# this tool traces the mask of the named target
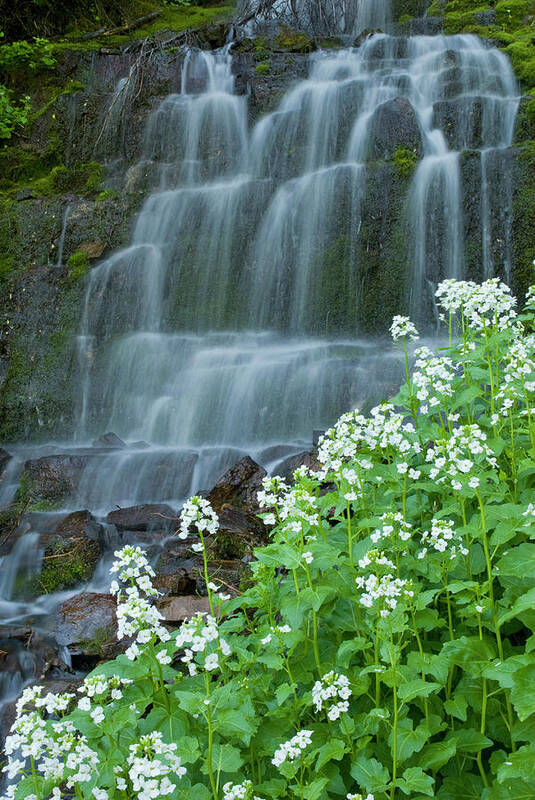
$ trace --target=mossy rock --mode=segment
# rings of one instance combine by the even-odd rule
[[[269,74],[269,73],[271,69],[270,64],[267,62],[262,62],[258,64],[257,64],[255,68],[256,72],[260,75],[264,75]]]
[[[405,147],[398,147],[394,152],[391,159],[392,163],[396,168],[400,176],[404,178],[407,178],[411,176],[415,169],[419,159],[417,154],[411,150]]]
[[[284,28],[274,39],[275,49],[285,52],[304,53],[308,53],[313,52],[316,48],[315,42],[305,33],[287,28]]]
[[[90,258],[88,254],[81,249],[70,256],[67,262],[67,265],[69,278],[72,282],[76,282],[84,278],[90,266]]]

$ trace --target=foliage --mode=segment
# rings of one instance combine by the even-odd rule
[[[90,262],[88,254],[81,250],[72,254],[67,261],[67,265],[69,272],[69,279],[74,282],[79,280],[85,276],[89,268]]]
[[[28,69],[34,71],[51,68],[57,63],[52,53],[52,44],[45,39],[37,37],[31,42],[23,40],[0,45],[0,73],[10,73]]]
[[[24,96],[18,99],[14,99],[12,91],[8,89],[4,85],[0,84],[0,139],[9,139],[17,128],[20,128],[27,124],[29,116],[31,112],[31,103],[29,96]]]
[[[169,633],[153,601],[152,570],[141,550],[128,546],[117,552],[111,591],[117,595],[119,636],[131,640],[126,653],[96,669],[78,690],[80,696],[43,694],[39,687],[26,689],[18,703],[18,716],[5,747],[15,800],[28,796],[108,799],[159,797],[224,800],[270,798],[395,800],[424,798],[501,800],[532,796],[535,756],[535,542],[535,421],[532,414],[535,385],[535,286],[530,290],[524,314],[518,317],[508,289],[493,279],[482,285],[445,280],[436,296],[445,313],[449,344],[436,352],[418,348],[414,372],[408,371],[409,341],[419,337],[409,318],[396,317],[390,330],[395,341],[402,344],[407,380],[396,396],[364,417],[357,411],[344,415],[319,444],[320,471],[297,470],[293,488],[279,478],[268,478],[259,497],[272,532],[272,543],[255,551],[254,585],[229,601],[208,575],[207,539],[218,535],[218,519],[206,500],[194,497],[184,505],[179,536],[202,556],[211,614],[198,616]]]
[[[418,161],[418,155],[411,150],[402,146],[398,146],[392,155],[392,162],[402,177],[407,178],[412,174]]]

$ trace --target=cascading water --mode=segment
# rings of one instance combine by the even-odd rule
[[[175,507],[189,494],[207,487],[231,464],[247,453],[270,469],[280,458],[309,446],[313,429],[323,429],[348,408],[370,404],[394,389],[401,373],[398,357],[384,342],[360,336],[373,289],[378,294],[374,308],[384,306],[390,314],[410,311],[424,328],[433,324],[433,288],[442,277],[488,277],[501,268],[505,278],[510,270],[510,186],[499,176],[511,144],[518,101],[516,84],[507,57],[472,36],[419,36],[406,38],[377,34],[357,47],[311,54],[309,76],[288,91],[276,109],[249,128],[248,98],[235,92],[232,51],[188,53],[182,67],[182,92],[167,97],[148,119],[141,169],[154,188],[138,217],[131,244],[89,272],[78,342],[79,393],[78,424],[68,448],[88,457],[78,488],[66,502],[69,509],[89,508],[105,514],[114,507],[167,500]],[[381,213],[368,207],[378,181],[394,181],[397,144],[419,163],[402,193],[403,243],[405,294],[402,306],[392,304],[390,286],[368,275],[369,223]],[[1,565],[0,604],[6,624],[50,625],[50,615],[70,593],[59,593],[26,603],[12,600],[16,579],[27,570],[26,553],[38,546],[35,519]],[[319,26],[307,13],[333,7],[342,15],[327,22],[354,36],[366,28],[388,29],[389,3],[298,3],[303,25]],[[476,237],[481,259],[478,275],[467,273],[463,204],[467,189],[463,166],[464,150],[480,165],[476,183],[469,187],[479,210]],[[28,454],[22,453],[8,465],[0,491],[0,506],[9,503]],[[0,679],[0,698],[15,695],[31,673],[20,650],[20,668],[14,678]],[[125,93],[136,86],[131,74],[129,82],[119,83],[110,104],[110,119],[120,114],[122,132],[125,125]],[[108,451],[89,447],[94,438],[111,429],[128,444]],[[86,589],[106,592],[105,564]],[[112,148],[107,131],[98,146]],[[383,261],[393,253],[385,245]]]
[[[223,468],[246,452],[262,459],[262,451],[276,443],[294,441],[297,448],[310,440],[312,428],[323,428],[348,406],[366,403],[395,381],[395,360],[369,341],[355,339],[368,298],[362,293],[359,241],[370,163],[385,157],[378,142],[391,105],[404,101],[416,135],[415,150],[422,154],[407,197],[408,280],[407,305],[421,323],[432,318],[432,289],[441,278],[464,276],[461,149],[476,148],[481,154],[482,249],[485,254],[489,193],[484,181],[490,156],[510,144],[518,100],[515,82],[505,56],[471,36],[398,38],[377,34],[357,48],[313,54],[309,77],[287,93],[276,110],[247,131],[247,98],[235,94],[231,51],[189,53],[184,62],[181,94],[167,97],[148,121],[144,161],[158,188],[147,200],[139,216],[131,245],[92,270],[88,281],[80,343],[81,395],[78,440],[84,443],[108,428],[129,442],[145,442],[148,446],[111,453],[87,468],[76,503],[104,508],[149,500],[174,500],[211,482]],[[479,106],[477,129],[463,120],[469,104]],[[333,287],[327,256],[334,248],[340,260]]]

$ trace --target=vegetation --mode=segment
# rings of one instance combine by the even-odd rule
[[[128,546],[117,554],[111,591],[117,595],[119,636],[131,640],[125,654],[96,668],[75,695],[41,695],[40,687],[27,688],[18,704],[18,718],[7,741],[8,771],[17,780],[13,798],[59,796],[72,788],[78,798],[130,798],[151,792],[170,797],[222,800],[268,798],[401,800],[422,798],[502,800],[532,796],[535,745],[534,652],[535,508],[532,501],[535,478],[535,361],[535,286],[529,292],[525,314],[518,318],[510,291],[495,279],[480,285],[445,280],[436,295],[446,317],[449,344],[437,354],[423,347],[418,350],[415,370],[392,400],[373,409],[368,419],[357,411],[344,415],[319,443],[320,472],[297,470],[293,488],[278,478],[267,478],[260,496],[273,543],[255,551],[254,585],[231,600],[210,579],[207,551],[218,530],[218,519],[206,500],[194,497],[184,505],[178,535],[202,556],[211,615],[198,615],[170,634],[153,604],[152,570],[141,550]],[[396,316],[390,329],[408,364],[408,341],[419,336],[408,318]]]

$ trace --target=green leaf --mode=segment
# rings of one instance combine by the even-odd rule
[[[406,703],[418,697],[427,697],[433,692],[441,689],[440,683],[428,682],[420,678],[415,679],[400,685],[398,692],[398,697]]]
[[[467,718],[467,709],[468,705],[465,696],[457,692],[450,700],[444,702],[444,710],[449,714],[465,722]]]
[[[351,765],[350,773],[357,783],[364,788],[366,792],[371,793],[384,791],[385,786],[387,785],[390,779],[390,775],[387,768],[374,758],[368,758],[363,755],[359,755],[357,761]]]
[[[419,767],[413,767],[405,770],[401,779],[397,780],[396,784],[401,790],[405,794],[409,796],[415,792],[419,792],[428,796],[434,796],[434,779],[428,775]]]
[[[451,663],[460,667],[470,675],[480,676],[489,663],[496,655],[490,645],[485,640],[481,640],[477,637],[469,637],[463,636],[456,640],[447,642],[443,646],[442,653],[447,655]]]
[[[532,745],[526,745],[518,749],[515,753],[508,754],[507,761],[502,763],[498,770],[498,779],[500,783],[516,778],[520,778],[528,781],[535,782],[535,747]]]
[[[227,772],[232,773],[238,771],[244,762],[239,750],[228,743],[222,744],[214,744],[212,754],[212,769],[217,772]],[[202,769],[205,775],[208,771],[205,764]]]
[[[445,741],[452,741],[456,743],[457,751],[463,753],[472,753],[477,754],[482,750],[491,746],[494,743],[490,739],[474,729],[470,728],[466,729],[461,729],[451,733],[447,736]]]
[[[217,713],[217,730],[223,732],[229,738],[237,738],[247,746],[258,725],[258,721],[255,721],[254,712],[251,701],[247,700],[239,709],[230,709],[223,711]]]
[[[513,676],[513,683],[510,694],[511,700],[520,720],[523,721],[533,713],[535,712],[535,693],[534,689],[535,683],[535,662],[516,671]]]
[[[517,616],[526,610],[532,611],[535,606],[535,587],[518,598],[510,609],[499,616],[498,621],[498,625],[500,626],[505,622]]]
[[[288,545],[279,543],[275,543],[256,550],[255,554],[258,561],[269,566],[275,567],[284,566],[288,569],[295,569],[301,564],[301,555],[294,549]]]
[[[528,578],[535,578],[535,544],[525,542],[512,548],[505,554],[501,558],[495,568],[496,572],[500,575]]]
[[[346,746],[344,741],[335,738],[330,740],[319,749],[317,761],[315,766],[316,770],[320,770],[326,763],[332,760],[340,761],[345,752]]]
[[[437,770],[445,764],[455,755],[457,747],[456,742],[453,740],[448,742],[442,741],[429,744],[423,749],[419,757],[419,761],[423,769],[429,769],[433,771]]]
[[[414,753],[420,751],[431,735],[430,731],[424,723],[420,723],[415,730],[413,727],[413,720],[407,718],[398,722],[397,729],[397,759],[399,763],[405,761]],[[391,747],[393,747],[393,729],[389,735],[388,741]]]
[[[303,792],[303,796],[305,800],[317,800],[323,793],[325,786],[329,783],[329,779],[325,777],[316,778],[316,779],[306,786]]]

